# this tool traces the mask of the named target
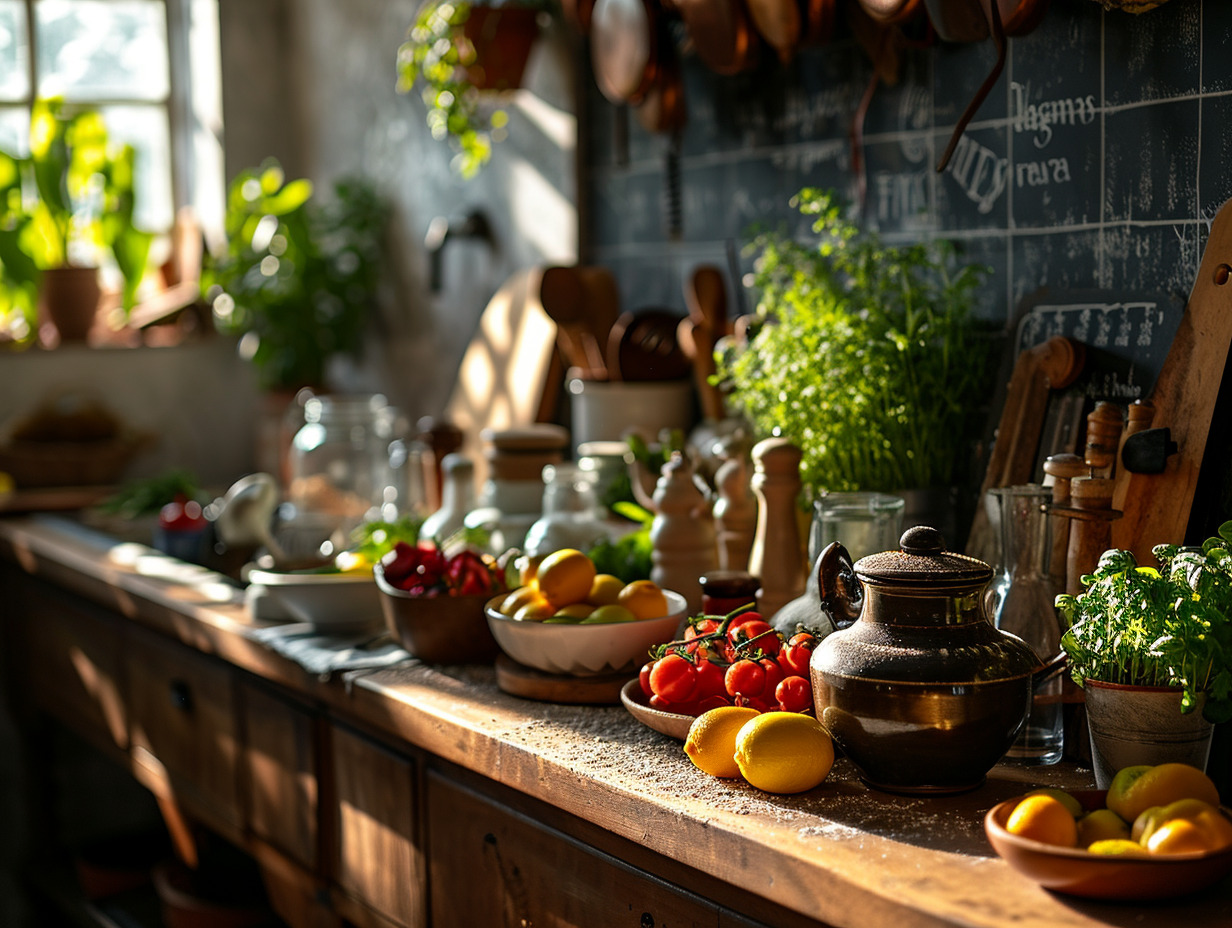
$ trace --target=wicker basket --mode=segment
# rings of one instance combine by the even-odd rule
[[[151,436],[143,434],[124,434],[112,439],[86,442],[10,440],[0,444],[0,470],[9,473],[18,488],[32,488],[109,485],[117,482],[136,453],[149,443]]]

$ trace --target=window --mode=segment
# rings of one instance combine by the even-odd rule
[[[222,228],[223,193],[217,0],[0,0],[0,148],[22,155],[28,154],[30,107],[37,98],[62,97],[66,108],[91,108],[103,115],[111,139],[133,145],[136,152],[136,225],[152,233],[169,233],[179,208],[192,206],[201,225],[209,231]],[[169,247],[165,234],[151,259],[156,264]]]

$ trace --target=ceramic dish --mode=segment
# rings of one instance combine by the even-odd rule
[[[306,623],[323,632],[344,634],[366,630],[380,625],[383,620],[380,593],[370,573],[336,573],[284,572],[255,569],[248,572],[247,578],[250,584],[248,594],[251,599],[271,599],[292,620]],[[270,617],[269,609],[265,606],[262,617]]]
[[[695,717],[684,714],[667,712],[650,706],[638,679],[634,679],[624,685],[620,693],[621,702],[634,717],[648,727],[681,742],[685,741]]]
[[[519,664],[548,673],[584,676],[618,671],[640,665],[652,646],[674,640],[688,611],[684,597],[674,591],[663,590],[668,602],[669,614],[659,618],[604,624],[546,624],[541,622],[516,620],[499,612],[497,608],[504,595],[489,600],[486,612],[489,627],[502,651]]]
[[[382,566],[379,562],[373,572],[386,625],[391,635],[411,655],[427,663],[448,664],[491,663],[498,653],[498,648],[485,619],[484,609],[489,598],[487,594],[460,596],[443,595],[432,597],[416,596],[395,587],[386,580]]]
[[[1232,848],[1200,855],[1178,855],[1135,858],[1093,855],[1081,849],[1058,847],[1011,834],[1004,829],[1009,816],[1021,796],[995,805],[984,817],[985,832],[991,845],[1011,867],[1048,889],[1071,895],[1128,902],[1168,898],[1194,892],[1210,885],[1232,871]],[[1096,790],[1070,790],[1088,811],[1103,807],[1106,791]]]

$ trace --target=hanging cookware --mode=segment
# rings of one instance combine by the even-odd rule
[[[590,17],[591,38],[590,45],[591,60],[597,84],[606,98],[613,103],[640,104],[653,85],[657,74],[660,34],[652,0],[595,0]]]
[[[654,133],[675,133],[684,126],[686,115],[683,82],[674,42],[669,34],[665,23],[660,22],[658,26],[657,49],[657,65],[654,77],[645,95],[638,104],[635,112],[639,122],[646,131]]]
[[[923,8],[923,0],[858,0],[859,4],[869,16],[878,22],[887,25],[897,25],[905,22],[918,13]]]
[[[817,571],[821,603],[841,629],[820,641],[809,663],[816,713],[865,781],[877,788],[895,792],[943,794],[976,788],[1015,740],[1027,717],[1036,682],[1054,674],[1021,639],[994,628],[985,611],[985,591],[994,573],[983,561],[946,551],[939,531],[918,525],[903,533],[900,550],[866,556],[853,564],[840,542],[831,543],[818,558]]]
[[[978,41],[988,36],[992,38],[997,56],[992,69],[958,120],[950,140],[937,165],[938,174],[945,170],[967,126],[997,82],[1004,68],[1007,49],[1007,37],[1024,35],[1034,29],[1044,14],[1049,0],[924,0],[934,29],[941,40],[955,42]]]
[[[759,48],[758,38],[752,27],[744,0],[674,0],[674,7],[678,11],[699,58],[709,69],[723,75],[733,75],[749,69],[756,64]]]

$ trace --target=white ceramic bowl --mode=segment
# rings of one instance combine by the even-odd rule
[[[255,586],[267,598],[271,598],[292,620],[307,623],[322,632],[346,634],[380,626],[384,621],[379,590],[371,573],[326,573],[270,571],[255,569],[249,572],[250,594]]]
[[[516,620],[497,611],[497,607],[506,594],[490,600],[485,611],[491,632],[504,653],[522,665],[549,673],[584,676],[618,671],[638,666],[647,659],[647,652],[652,646],[670,641],[677,637],[686,616],[687,606],[684,597],[674,591],[664,590],[670,612],[664,617],[626,622],[588,625],[574,624],[546,624],[541,622]]]

